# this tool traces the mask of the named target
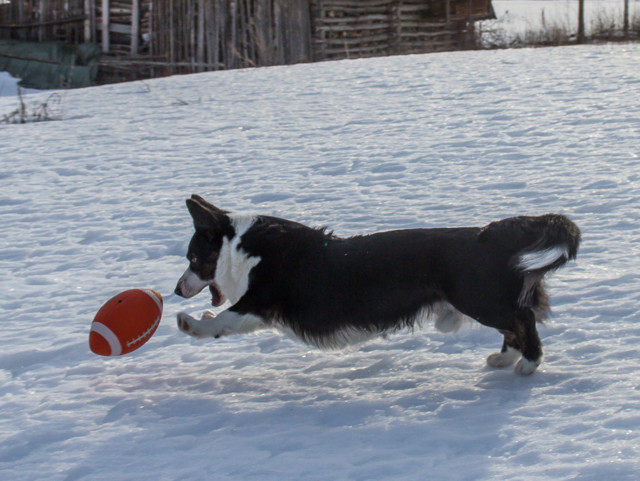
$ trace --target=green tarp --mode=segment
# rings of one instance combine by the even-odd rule
[[[98,61],[100,54],[100,48],[94,44],[83,44],[76,46],[68,45],[62,42],[26,42],[0,39],[0,71],[7,71],[14,77],[22,79],[20,85],[25,88],[42,89],[52,89],[84,87],[94,85],[98,70]]]

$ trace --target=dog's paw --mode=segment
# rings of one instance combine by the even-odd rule
[[[192,326],[194,322],[198,322],[188,314],[184,312],[179,312],[177,315],[177,323],[179,330],[187,334],[192,335]]]
[[[208,310],[203,312],[200,321],[194,318],[185,312],[181,312],[177,314],[177,324],[179,329],[183,332],[193,337],[198,339],[214,337],[217,338],[223,334],[217,325],[216,318],[216,314],[212,311]]]
[[[209,310],[204,310],[201,316],[201,321],[207,320],[209,319],[213,319],[217,317],[215,313],[213,311]]]
[[[523,357],[515,366],[515,373],[521,376],[527,376],[533,374],[536,370],[540,364],[542,360],[541,358],[537,360],[529,360]]]
[[[521,355],[520,352],[510,347],[507,351],[502,352],[497,352],[489,355],[486,361],[489,366],[495,368],[502,368],[510,366],[514,364],[518,359]]]

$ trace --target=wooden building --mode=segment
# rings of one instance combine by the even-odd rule
[[[473,21],[494,17],[490,0],[0,0],[0,38],[30,41],[60,40],[73,44],[88,42],[100,44],[103,53],[101,67],[127,78],[144,77],[222,69],[297,63],[314,61],[462,49],[471,36]]]

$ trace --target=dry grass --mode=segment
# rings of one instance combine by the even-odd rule
[[[13,111],[8,114],[3,114],[0,123],[9,124],[20,124],[56,120],[61,120],[63,113],[63,95],[57,92],[51,94],[43,101],[32,102],[29,106],[26,102],[21,88],[18,86],[17,96],[18,100],[18,107]]]

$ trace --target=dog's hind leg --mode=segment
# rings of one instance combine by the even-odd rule
[[[242,314],[229,310],[224,311],[216,316],[212,311],[207,310],[203,312],[201,319],[197,320],[185,312],[178,313],[177,318],[177,323],[180,330],[189,335],[196,338],[208,338],[212,337],[217,338],[228,335],[249,333],[268,327],[261,318],[252,314]]]
[[[532,309],[528,308],[522,308],[517,311],[514,326],[514,333],[522,354],[522,359],[516,364],[515,371],[518,374],[523,376],[532,374],[542,362],[543,356],[542,345],[536,327],[536,318]]]
[[[515,334],[509,331],[499,330],[504,335],[504,339],[501,351],[489,355],[487,359],[487,364],[492,367],[497,368],[504,368],[512,365],[520,358],[522,354],[518,343]]]
[[[503,345],[501,351],[490,355],[487,359],[487,364],[492,367],[500,368],[509,366],[518,361],[515,367],[515,373],[525,376],[533,373],[541,363],[543,358],[542,345],[537,332],[536,325],[536,320],[534,312],[528,308],[522,308],[515,312],[515,319],[510,330],[499,330],[504,336]]]

